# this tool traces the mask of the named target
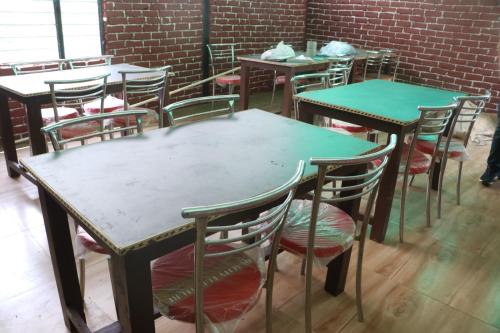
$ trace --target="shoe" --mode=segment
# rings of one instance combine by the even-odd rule
[[[488,186],[492,184],[496,179],[500,177],[500,171],[495,171],[493,170],[489,167],[488,166],[486,170],[480,178],[480,182],[485,186]]]

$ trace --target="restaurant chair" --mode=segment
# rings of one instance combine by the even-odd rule
[[[161,110],[164,106],[164,102],[167,94],[168,76],[172,66],[164,66],[158,68],[118,71],[122,75],[123,95],[124,101],[123,110],[145,110],[149,113],[143,119],[143,126],[146,127],[158,121],[160,117],[159,123],[162,127],[162,120],[160,116]],[[124,117],[126,118],[115,118],[114,125],[125,128],[134,125],[134,118]],[[155,102],[157,106],[153,109],[144,107],[144,105]]]
[[[285,84],[286,80],[286,76],[284,75],[277,75],[277,71],[274,71],[273,78],[273,84],[271,100],[270,105],[271,106],[273,105],[275,96],[276,88],[277,86],[281,86]]]
[[[261,291],[266,288],[266,332],[272,332],[272,299],[275,262],[282,228],[296,189],[302,177],[304,169],[304,162],[300,161],[295,173],[286,183],[272,190],[247,199],[209,206],[202,206],[182,209],[182,216],[194,222],[196,238],[195,243],[172,252],[153,262],[152,271],[153,300],[155,305],[163,315],[175,320],[195,323],[197,333],[205,333],[205,323],[210,332],[227,332],[234,331],[240,318],[257,304]],[[270,205],[274,206],[268,213],[253,220],[230,225],[213,223],[214,218],[224,215],[237,214],[253,209]],[[224,232],[228,233],[228,238],[218,239],[212,235]],[[268,255],[267,273],[265,266],[265,250],[270,248]],[[240,232],[249,228],[253,230],[245,234]]]
[[[235,48],[237,44],[233,43],[220,43],[218,44],[207,44],[206,46],[208,50],[210,62],[211,74],[213,76],[217,75],[218,70],[225,68],[230,64],[230,69],[234,69],[236,63]],[[231,95],[234,91],[234,87],[240,85],[241,77],[237,74],[230,74],[217,77],[214,84],[212,86],[212,95],[215,95],[216,85],[223,87],[228,87],[228,94]]]
[[[366,233],[380,180],[386,167],[389,157],[395,146],[397,139],[396,135],[392,133],[388,144],[378,151],[354,158],[311,158],[310,164],[317,167],[318,173],[315,190],[312,200],[293,200],[283,230],[280,245],[282,249],[305,258],[305,274],[306,280],[305,303],[305,332],[312,333],[312,264],[316,263],[322,266],[328,265],[331,261],[343,253],[351,249],[355,239],[359,241],[356,277],[356,303],[359,322],[364,320],[362,304],[361,284],[362,272],[362,265]],[[368,197],[363,220],[360,225],[347,213],[336,205],[350,201],[359,200],[363,197]],[[380,162],[357,175],[341,176],[329,175],[330,170],[341,167],[373,164],[376,160]],[[359,212],[353,212],[357,216]]]
[[[396,81],[397,73],[399,66],[399,54],[395,51],[391,49],[383,49],[379,51],[382,55],[382,59],[380,79],[394,82]]]
[[[134,131],[138,134],[143,133],[142,122],[142,117],[146,115],[147,111],[116,111],[118,112],[103,113],[71,119],[63,120],[41,128],[42,133],[49,137],[55,151],[63,150],[68,143],[73,142],[78,142],[85,143],[86,140],[95,138],[102,141],[107,138],[114,139],[114,133],[124,129],[114,129],[112,120],[119,117],[131,117],[135,118],[135,125],[130,127],[128,131]],[[76,230],[76,239],[80,276],[80,291],[83,298],[85,294],[85,273],[86,251],[103,254],[107,254],[106,249],[96,242],[82,227],[78,226]],[[79,136],[65,138],[59,135],[60,132],[64,133],[65,129],[70,129],[76,126],[91,129]],[[104,126],[107,122],[111,126]],[[108,257],[108,266],[111,263]]]
[[[382,61],[383,57],[382,53],[375,51],[366,51],[367,55],[363,72],[363,81],[370,79],[380,79],[381,75]]]
[[[346,84],[348,84],[349,80],[354,64],[354,57],[352,56],[347,56],[345,57],[341,57],[335,58],[330,60],[330,69],[342,68],[346,68],[348,69],[346,73]]]
[[[447,106],[435,107],[417,107],[420,112],[420,117],[416,128],[411,138],[410,144],[405,143],[403,147],[402,158],[403,165],[400,168],[400,172],[403,172],[403,181],[400,208],[400,213],[399,234],[400,242],[404,242],[405,205],[408,186],[408,177],[420,174],[427,174],[426,205],[426,224],[429,228],[431,224],[430,209],[430,205],[431,189],[435,163],[438,159],[438,150],[434,149],[428,158],[427,155],[416,149],[417,142],[424,139],[431,138],[436,142],[436,147],[441,145],[443,134],[446,129],[455,109],[458,104],[452,104]],[[446,149],[442,152],[447,153],[447,146]]]
[[[239,99],[240,95],[221,95],[219,96],[210,96],[194,98],[181,101],[170,104],[163,109],[163,111],[166,115],[170,126],[175,126],[208,118],[224,114],[231,115],[235,113],[235,104]],[[213,108],[219,104],[223,104],[219,108],[215,109]],[[160,117],[161,120],[164,117]]]
[[[448,131],[448,135],[442,138],[438,151],[438,155],[441,163],[440,168],[440,174],[438,188],[438,203],[437,216],[441,219],[442,197],[442,190],[444,178],[444,174],[448,159],[456,160],[459,164],[456,189],[456,199],[457,205],[460,205],[460,189],[463,164],[468,158],[467,149],[468,144],[473,127],[480,114],[484,109],[486,103],[490,100],[491,92],[487,91],[484,95],[478,96],[464,96],[454,97],[458,104],[456,114]],[[436,148],[436,141],[432,137],[431,140],[418,140],[416,144],[416,149],[425,154],[432,154]],[[447,154],[443,153],[447,150]]]

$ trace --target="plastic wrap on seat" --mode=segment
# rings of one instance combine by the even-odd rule
[[[206,325],[217,327],[217,332],[230,332],[234,331],[241,317],[255,305],[259,298],[265,279],[265,270],[263,257],[261,251],[252,251],[241,253],[205,258],[204,272],[203,276],[204,284],[204,312]],[[155,261],[152,268],[152,281],[154,302],[162,314],[172,319],[195,323],[194,255],[195,249],[192,244],[164,256]],[[232,249],[227,245],[207,245],[205,252],[210,253],[224,251]]]
[[[352,218],[344,211],[334,206],[324,203],[320,203],[316,228],[314,248],[314,261],[322,265],[326,265],[333,259],[351,247],[353,243],[356,227]],[[312,200],[294,200],[291,205],[282,234],[280,242],[281,247],[285,249],[302,255],[306,255],[312,207]]]
[[[58,116],[59,120],[62,120],[75,118],[79,116],[78,110],[74,108],[64,107],[58,107]],[[41,111],[43,123],[44,127],[50,124],[55,122],[54,110],[51,106],[51,108],[42,108]]]
[[[124,104],[123,100],[110,95],[107,95],[104,100],[104,105],[103,112],[110,112],[118,110],[123,109]],[[97,99],[93,101],[83,105],[84,112],[87,114],[97,114],[101,112],[101,99]]]
[[[415,149],[413,153],[409,171],[409,174],[419,174],[426,173],[430,166],[431,160],[428,156],[419,151],[420,150]],[[401,160],[401,163],[399,167],[399,172],[404,174],[409,152],[409,145],[404,143],[403,148]]]
[[[78,124],[65,127],[64,127],[60,130],[61,136],[64,139],[69,139],[90,134],[98,131],[100,127],[101,124],[97,121],[89,121],[82,123]]]
[[[368,131],[369,130],[365,127],[358,125],[338,120],[332,118],[331,122],[331,126],[335,128],[341,128],[348,131],[348,132],[355,133],[363,133]]]
[[[469,155],[464,145],[461,141],[452,138],[448,150],[448,157],[452,159],[460,161],[464,161],[469,159]],[[422,140],[418,140],[416,144],[416,149],[426,154],[433,154],[436,145],[435,141]],[[441,140],[439,149],[441,155],[444,150],[447,138],[443,137]]]
[[[152,109],[140,107],[138,108],[129,108],[128,111],[136,110],[140,110],[147,111],[146,115],[142,117],[142,121],[143,127],[149,127],[157,124],[159,120],[159,116],[158,116],[157,112]],[[115,126],[123,127],[127,126],[136,126],[136,116],[130,116],[130,117],[120,117],[114,118],[113,122]],[[128,125],[127,122],[127,118],[128,118]]]
[[[77,244],[78,246],[78,244],[82,246],[87,250],[98,253],[103,254],[107,254],[107,253],[106,249],[98,244],[82,227],[78,226],[76,234]]]
[[[227,75],[223,76],[216,78],[216,83],[220,85],[228,85],[226,84],[235,85],[239,85],[241,80],[241,79],[240,75]]]

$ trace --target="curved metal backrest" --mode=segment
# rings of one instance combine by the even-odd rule
[[[318,72],[316,73],[297,75],[291,78],[292,95],[294,96],[299,93],[305,91],[311,90],[324,89],[330,87],[330,78],[331,74],[328,72]],[[295,119],[299,119],[299,102],[295,97],[293,100]]]
[[[235,67],[236,58],[235,55],[235,51],[236,43],[219,43],[217,44],[206,44],[208,51],[210,60],[210,64],[212,69],[212,75],[216,75],[215,68],[216,64],[223,64],[228,62],[231,64],[231,68]]]
[[[87,57],[68,59],[66,59],[70,69],[99,66],[111,65],[111,60],[113,57],[113,55],[101,55],[103,56]]]
[[[196,235],[195,252],[195,276],[196,332],[204,332],[204,317],[203,313],[204,287],[204,264],[205,258],[235,254],[250,250],[263,245],[267,242],[271,242],[271,253],[269,257],[266,286],[266,292],[272,292],[272,283],[274,275],[275,262],[282,228],[297,187],[301,180],[304,170],[304,162],[300,161],[295,173],[286,183],[270,191],[251,198],[227,203],[201,207],[184,208],[181,215],[186,218],[195,218]],[[211,225],[210,221],[221,215],[235,214],[267,205],[275,205],[270,211],[254,220],[228,226],[219,226]],[[219,232],[236,232],[236,236],[229,234],[228,238],[215,240],[207,237],[211,234]],[[210,245],[233,245],[230,250],[226,247],[216,252],[205,253],[206,247]],[[246,230],[252,230],[246,234]],[[284,196],[285,200],[281,201]]]
[[[364,69],[363,78],[365,81],[367,77],[367,74],[372,73],[376,73],[376,78],[380,78],[382,62],[382,53],[375,51],[366,51],[367,56]]]
[[[166,66],[157,68],[136,70],[118,71],[122,75],[123,89],[124,109],[128,110],[132,98],[134,101],[134,107],[140,106],[153,101],[158,101],[158,107],[157,109],[158,115],[163,107],[164,103],[166,89],[168,82],[168,74],[172,67],[170,66]]]
[[[389,49],[383,49],[379,51],[382,55],[382,70],[386,73],[392,73],[392,81],[396,81],[397,72],[399,65],[399,54],[393,50]]]
[[[347,68],[348,70],[346,74],[347,79],[346,80],[347,83],[350,76],[351,71],[355,61],[354,56],[347,56],[345,57],[341,57],[333,59],[330,62],[330,69],[343,68]]]
[[[329,86],[331,87],[342,86],[347,84],[349,78],[350,68],[346,67],[337,67],[335,68],[330,68],[329,67],[328,72],[330,75],[329,81]]]
[[[96,137],[102,138],[100,139],[105,141],[105,135],[109,135],[109,139],[113,139],[113,134],[117,132],[124,132],[122,131],[142,133],[143,132],[142,117],[146,115],[148,111],[140,110],[135,111],[118,111],[110,112],[64,120],[58,122],[41,128],[41,132],[49,136],[54,149],[56,151],[64,149],[64,144],[71,142],[79,141],[83,144],[85,139]],[[128,118],[134,116],[136,120],[135,125],[126,127],[113,128],[113,119],[122,118]],[[60,133],[64,128],[75,127],[83,128],[82,134],[65,139],[61,139]]]
[[[240,95],[222,95],[218,96],[213,96],[194,98],[181,101],[170,104],[163,109],[167,116],[170,126],[176,126],[183,123],[190,122],[201,119],[205,119],[212,116],[227,114],[232,115],[235,111],[235,104],[239,99]],[[194,106],[201,106],[203,105],[212,107],[206,112],[204,108],[200,111],[189,112],[188,114],[177,115],[178,111]],[[223,102],[227,106],[216,109],[213,109],[213,105],[218,102]],[[163,117],[160,117],[160,122],[162,127],[162,121]]]
[[[64,59],[58,59],[56,60],[27,62],[9,63],[15,75],[19,75],[35,73],[44,72],[56,71],[63,70],[65,61]]]
[[[453,98],[458,102],[457,113],[452,129],[455,130],[457,124],[462,123],[468,125],[466,133],[464,139],[464,146],[467,147],[473,127],[480,114],[484,109],[486,103],[490,100],[491,96],[491,91],[486,91],[485,95],[475,96],[461,96]],[[448,140],[451,140],[451,136],[450,134]]]
[[[101,113],[103,110],[104,99],[106,95],[106,89],[107,79],[110,75],[109,73],[93,77],[70,80],[49,80],[44,82],[49,85],[50,89],[52,104],[54,112],[54,118],[55,122],[59,122],[58,108],[62,106],[68,106],[75,107],[81,114],[83,111],[83,104],[97,99],[101,99]]]

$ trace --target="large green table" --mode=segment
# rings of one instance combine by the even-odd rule
[[[385,173],[381,181],[378,197],[372,223],[371,239],[383,243],[389,220],[404,140],[404,136],[415,129],[420,115],[417,106],[441,106],[451,104],[454,96],[464,95],[456,92],[434,88],[381,80],[370,80],[363,82],[330,89],[319,90],[300,93],[295,97],[299,99],[299,119],[312,124],[314,114],[337,119],[364,126],[381,131],[398,135],[398,144],[393,152]]]
[[[111,257],[112,275],[119,321],[101,332],[115,331],[145,333],[154,332],[154,322],[150,267],[151,260],[195,241],[193,221],[181,218],[181,209],[185,207],[214,204],[247,198],[275,188],[293,175],[299,160],[309,161],[310,157],[353,157],[375,150],[376,144],[259,110],[237,112],[233,117],[224,116],[174,128],[164,128],[147,133],[36,156],[21,160],[22,164],[37,180],[47,236],[64,318],[69,328],[86,326],[67,218],[67,212],[106,249]],[[349,251],[329,263],[324,288],[332,294],[343,292],[350,255]],[[314,188],[317,168],[307,164],[303,179],[297,191],[298,195],[305,194]],[[230,224],[255,215],[270,207],[259,207],[239,216],[223,216],[213,223]],[[358,213],[359,202],[345,202],[341,208],[353,216]],[[362,169],[344,167],[331,172],[348,175],[360,173]]]

